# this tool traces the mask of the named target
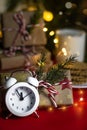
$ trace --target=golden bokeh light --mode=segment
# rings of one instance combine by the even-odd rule
[[[54,31],[50,31],[49,34],[51,36],[52,36],[56,33]]]
[[[48,22],[52,21],[53,19],[53,13],[49,11],[44,11],[43,14],[43,19]]]
[[[45,32],[49,31],[48,30],[48,28],[44,27],[43,30]]]

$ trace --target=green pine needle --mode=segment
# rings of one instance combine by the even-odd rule
[[[54,84],[64,79],[64,77],[68,76],[66,74],[67,69],[66,71],[65,66],[70,64],[76,61],[76,56],[74,55],[72,56],[71,56],[68,58],[66,60],[63,64],[58,64],[54,66],[46,73],[44,71],[44,66],[42,65],[41,67],[40,65],[36,72],[37,74],[38,79],[40,80],[44,79],[43,80],[52,84]],[[43,55],[40,60],[39,62],[43,63],[44,61],[45,63],[45,55]]]

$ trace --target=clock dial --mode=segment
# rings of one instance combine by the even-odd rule
[[[21,82],[16,84],[11,88],[9,89],[6,95],[6,104],[8,109],[15,115],[21,116],[25,116],[30,114],[34,112],[38,106],[39,104],[39,95],[37,90],[35,90],[37,89],[27,83],[23,82]]]
[[[35,102],[35,95],[33,91],[29,88],[25,87],[27,86],[23,86],[21,87],[20,87],[14,90],[13,91],[9,96],[9,101],[12,106],[13,109],[21,113],[21,112],[25,112],[28,111],[34,106]]]

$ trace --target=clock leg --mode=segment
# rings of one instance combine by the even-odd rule
[[[9,119],[13,114],[11,113],[9,114],[5,117],[5,119]]]
[[[36,111],[34,112],[37,117],[38,119],[39,117],[39,116],[37,112]]]

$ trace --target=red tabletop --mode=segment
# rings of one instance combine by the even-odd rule
[[[63,107],[60,109],[52,109],[52,108],[40,110],[39,108],[38,113],[40,117],[38,118],[33,114],[30,116],[22,118],[14,117],[12,117],[8,119],[7,120],[1,117],[0,118],[0,130],[7,130],[5,129],[12,130],[43,130],[62,130],[87,130],[87,89],[73,89],[73,93],[74,103],[72,106],[67,107]]]

